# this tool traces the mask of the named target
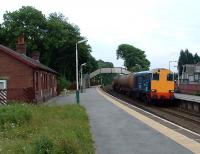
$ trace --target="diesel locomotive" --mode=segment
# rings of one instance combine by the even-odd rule
[[[126,93],[130,95],[134,95],[135,97],[139,97],[146,101],[148,103],[161,100],[164,101],[172,101],[174,98],[174,88],[175,84],[173,78],[173,74],[170,70],[163,68],[156,68],[158,69],[153,69],[149,71],[145,71],[134,73],[132,73],[128,75],[121,75],[114,77],[112,84],[112,86],[114,90],[122,93]]]

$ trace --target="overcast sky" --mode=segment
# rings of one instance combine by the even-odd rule
[[[86,37],[93,50],[92,54],[96,59],[100,59],[114,63],[115,66],[123,66],[123,60],[116,60],[116,50],[118,46],[123,43],[127,43],[132,45],[145,51],[147,56],[151,63],[151,68],[163,67],[168,68],[170,60],[178,60],[180,49],[188,48],[190,52],[194,53],[196,52],[200,55],[199,51],[200,51],[200,8],[199,10],[200,1],[196,0],[127,0],[58,0],[54,1],[48,0],[7,0],[1,2],[0,16],[1,14],[0,22],[2,22],[2,17],[6,10],[11,11],[17,10],[23,6],[30,5],[41,11],[46,15],[53,12],[58,12],[62,13],[68,18],[70,22],[80,26],[81,34]],[[172,66],[177,64],[172,64]]]

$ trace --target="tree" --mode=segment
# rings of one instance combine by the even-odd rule
[[[127,44],[123,44],[119,45],[116,54],[117,52],[117,59],[121,58],[122,59],[124,60],[124,66],[126,66],[128,70],[133,71],[137,71],[148,70],[150,66],[150,63],[148,59],[146,59],[145,51],[143,51],[139,49],[134,47],[134,46]]]
[[[186,62],[188,64],[194,64],[194,58],[192,53],[190,53],[188,49],[185,50]]]
[[[46,41],[48,49],[46,51],[43,55],[43,61],[48,65],[56,70],[61,74],[66,76],[66,78],[72,81],[75,79],[75,65],[76,67],[75,60],[75,44],[80,40],[84,39],[84,37],[80,36],[80,32],[78,26],[70,24],[67,20],[63,14],[61,14],[53,13],[49,15],[47,22],[48,32],[46,36]],[[79,60],[79,64],[86,62],[90,59],[89,58],[91,50],[90,46],[85,43],[81,43],[83,44],[79,44],[78,49]],[[48,58],[51,57],[50,59]]]
[[[1,36],[0,38],[4,38],[4,40],[3,44],[7,45],[12,48],[15,48],[17,37],[21,36],[19,35],[24,35],[27,45],[27,55],[28,53],[29,57],[34,50],[39,50],[45,34],[46,25],[46,21],[45,17],[42,13],[42,12],[30,6],[25,7],[23,6],[22,8],[16,11],[12,12],[8,12],[8,11],[3,15],[4,21],[2,24],[2,31]]]
[[[4,36],[3,33],[3,28],[1,24],[0,25],[0,43],[3,43],[4,38],[2,37]]]
[[[45,64],[50,67],[57,71],[60,75],[70,81],[74,81],[76,73],[75,70],[75,44],[79,41],[86,38],[80,35],[80,30],[78,26],[70,23],[66,17],[62,14],[52,13],[47,17],[40,11],[30,6],[24,6],[17,11],[9,12],[4,13],[4,22],[0,26],[0,43],[5,45],[15,50],[16,40],[20,35],[24,35],[27,47],[27,55],[31,57],[31,53],[36,50],[40,52],[40,59],[41,63]],[[80,64],[87,62],[89,67],[85,69],[88,71],[94,70],[97,66],[97,62],[91,55],[91,47],[86,43],[82,43],[78,45],[79,63]]]
[[[90,54],[88,61],[87,60],[87,65],[84,67],[83,72],[84,73],[88,73],[88,74],[98,69],[98,64],[95,58],[91,55]]]
[[[180,53],[178,63],[179,76],[180,75],[182,74],[183,66],[185,64],[186,64],[187,59],[185,54],[183,50],[181,50]]]
[[[198,64],[196,63],[200,62],[200,58],[196,52],[193,58],[194,58],[194,64]]]
[[[183,65],[188,64],[195,64],[199,62],[200,60],[200,58],[197,53],[193,56],[193,54],[189,52],[188,48],[187,50],[186,48],[184,52],[181,48],[179,59],[178,61],[179,75],[182,75]]]
[[[98,64],[98,68],[112,68],[114,66],[113,63],[109,62],[106,62],[102,60],[98,60],[97,62]]]

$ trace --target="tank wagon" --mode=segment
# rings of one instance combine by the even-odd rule
[[[126,93],[130,95],[135,95],[133,96],[139,97],[150,103],[151,101],[156,100],[163,100],[170,101],[174,99],[174,84],[173,75],[171,71],[167,69],[163,68],[156,68],[158,69],[153,69],[149,71],[145,71],[136,73],[132,73],[128,75],[122,75],[116,76],[113,80],[112,85],[113,89],[117,91],[122,93]]]

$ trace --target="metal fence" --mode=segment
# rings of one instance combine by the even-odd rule
[[[35,98],[35,95],[34,88],[30,87],[30,88],[13,89],[0,89],[0,103],[3,104],[7,104],[8,101],[15,101],[30,102],[34,102]]]
[[[90,78],[92,78],[97,75],[103,73],[113,73],[124,74],[128,74],[132,73],[130,72],[124,68],[120,67],[115,67],[113,68],[101,68],[91,73],[90,74]]]

